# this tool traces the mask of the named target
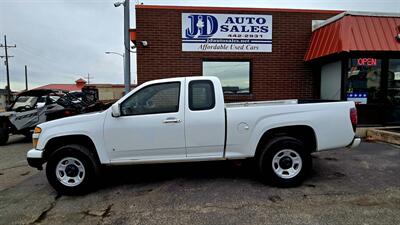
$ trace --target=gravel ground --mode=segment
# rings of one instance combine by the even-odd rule
[[[299,188],[281,189],[262,184],[258,181],[250,167],[237,162],[186,163],[167,165],[147,165],[109,168],[103,177],[103,183],[96,192],[83,196],[59,196],[47,183],[44,172],[29,168],[25,160],[26,151],[30,148],[30,144],[22,138],[13,136],[9,145],[0,147],[0,224],[158,224],[343,224],[400,224],[400,149],[395,146],[379,143],[362,143],[358,149],[351,150],[343,149],[313,154],[314,172]]]
[[[27,166],[26,156],[27,150],[31,148],[32,144],[30,140],[28,140],[23,136],[15,135],[10,137],[9,143],[5,146],[0,146],[0,191],[11,187],[26,179],[26,178],[38,173],[39,172],[35,169]]]

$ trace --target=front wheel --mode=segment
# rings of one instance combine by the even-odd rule
[[[56,150],[50,157],[47,163],[46,170],[47,178],[49,182],[60,194],[71,195],[85,194],[92,189],[97,180],[98,170],[98,164],[93,156],[86,147],[79,145],[67,145]]]
[[[305,150],[304,145],[301,141],[295,138],[283,136],[275,138],[268,142],[262,151],[258,159],[258,164],[262,179],[276,186],[283,187],[291,187],[300,185],[306,177],[312,166],[312,161],[310,153]]]

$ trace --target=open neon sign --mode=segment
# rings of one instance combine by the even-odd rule
[[[377,59],[375,58],[358,58],[357,61],[358,66],[376,66],[377,64]]]

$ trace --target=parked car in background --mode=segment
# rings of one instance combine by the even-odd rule
[[[222,160],[253,159],[262,179],[275,185],[285,187],[298,185],[304,180],[312,165],[311,153],[348,146],[355,147],[359,145],[360,139],[355,137],[355,129],[357,121],[357,114],[353,102],[334,102],[298,104],[297,100],[233,103],[225,104],[222,87],[218,77],[197,77],[175,78],[151,81],[140,85],[103,112],[76,116],[43,123],[37,126],[33,135],[34,148],[27,153],[28,164],[41,170],[43,164],[47,161],[46,172],[50,184],[58,191],[64,194],[74,194],[88,191],[95,183],[101,165],[143,164]]]
[[[29,138],[32,136],[34,128],[41,123],[65,117],[89,112],[98,111],[104,109],[104,105],[85,93],[79,92],[64,93],[55,90],[45,89],[40,90],[31,90],[20,93],[10,107],[4,112],[0,112],[0,145],[6,144],[10,134],[22,134]]]

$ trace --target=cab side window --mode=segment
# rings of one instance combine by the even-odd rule
[[[137,115],[152,114],[167,113],[178,112],[179,108],[180,82],[168,82],[170,83],[165,83],[150,85],[141,89],[137,92],[121,103],[121,115],[124,116]]]
[[[200,80],[196,81],[191,81],[189,84],[189,106],[190,110],[194,111],[203,110],[209,110],[214,108],[215,104],[215,99],[214,88],[213,83],[209,80]]]

